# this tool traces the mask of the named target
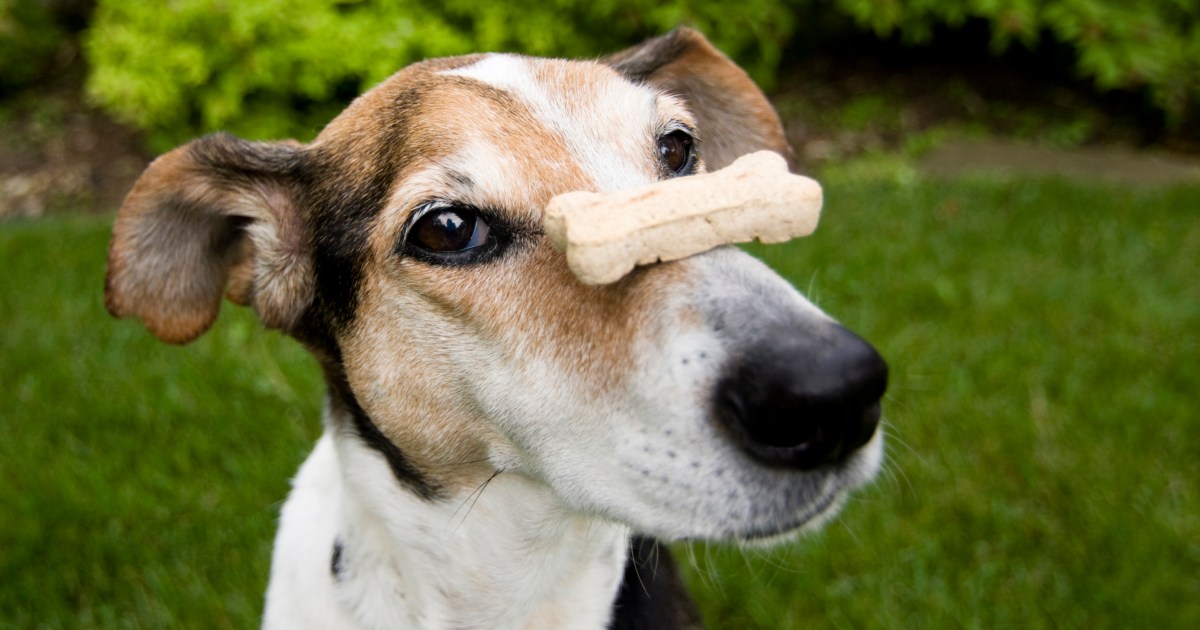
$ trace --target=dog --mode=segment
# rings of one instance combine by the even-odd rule
[[[773,149],[795,164],[777,114],[747,74],[695,31],[683,28],[600,60],[571,61],[488,54],[422,61],[406,68],[358,98],[310,143],[246,141],[223,133],[199,138],[156,159],[135,184],[115,219],[108,259],[105,305],[114,316],[138,318],[157,338],[185,344],[211,327],[223,296],[254,309],[264,324],[299,340],[316,358],[327,382],[323,435],[295,478],[277,530],[263,623],[268,628],[691,628],[702,622],[659,540],[716,539],[771,542],[820,525],[838,510],[849,492],[871,480],[882,463],[881,403],[888,368],[875,349],[818,309],[766,266],[732,246],[638,269],[612,285],[588,286],[578,281],[542,232],[542,211],[552,196],[572,190],[612,190],[717,169],[749,151]]]

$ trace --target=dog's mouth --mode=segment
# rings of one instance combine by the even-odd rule
[[[867,443],[837,462],[806,470],[767,465],[718,433],[714,430],[706,439],[691,442],[691,449],[679,449],[679,444],[638,442],[618,459],[632,483],[629,494],[637,500],[619,507],[609,503],[606,513],[643,533],[670,540],[726,540],[755,545],[768,545],[786,542],[825,525],[837,515],[853,493],[873,479],[882,464],[883,436],[878,432]],[[669,426],[672,436],[681,431]]]

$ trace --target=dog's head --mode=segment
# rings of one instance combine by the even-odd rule
[[[111,313],[140,318],[154,334],[170,342],[188,342],[210,327],[224,292],[312,349],[328,373],[335,429],[365,440],[385,456],[405,488],[434,501],[471,491],[499,469],[546,485],[568,508],[630,524],[636,530],[665,537],[763,537],[794,529],[833,512],[847,492],[873,476],[882,456],[876,428],[887,369],[873,349],[825,315],[764,265],[732,247],[637,270],[612,285],[586,286],[575,279],[542,232],[542,213],[550,198],[566,191],[619,189],[724,166],[743,153],[766,148],[791,156],[776,113],[745,74],[694,31],[682,29],[599,62],[574,62],[492,54],[430,61],[407,68],[358,99],[310,144],[248,142],[220,134],[198,140],[156,159],[130,193],[114,227],[106,300]]]

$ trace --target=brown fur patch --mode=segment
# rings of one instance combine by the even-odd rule
[[[302,233],[293,192],[281,175],[297,148],[290,144],[249,143],[226,136],[210,136],[170,152],[153,162],[127,197],[114,224],[105,294],[106,306],[113,315],[140,318],[151,332],[167,342],[184,343],[203,333],[215,319],[233,267],[238,266],[236,296],[254,305],[268,326],[287,329],[295,323],[311,295],[311,275],[301,240]]]

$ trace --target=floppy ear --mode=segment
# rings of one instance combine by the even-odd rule
[[[744,71],[716,48],[700,33],[690,28],[680,27],[666,34],[605,58],[601,60],[632,80],[646,83],[683,98],[698,119],[704,158],[709,170],[723,168],[744,154],[763,149],[772,150],[784,156],[790,170],[795,171],[794,156],[776,112],[764,95]]]
[[[126,198],[116,219],[109,250],[105,294],[106,307],[115,317],[137,317],[161,340],[183,344],[205,332],[215,319],[227,286],[232,300],[253,306],[267,326],[290,330],[311,301],[313,293],[312,266],[301,212],[298,174],[303,167],[304,148],[296,143],[255,143],[221,133],[193,141],[154,160]]]

